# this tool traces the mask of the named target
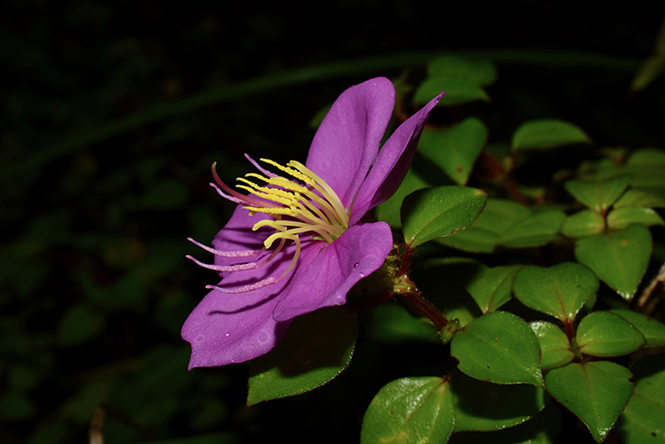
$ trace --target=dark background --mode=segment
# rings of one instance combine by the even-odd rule
[[[454,4],[446,1],[342,1],[304,6],[286,2],[255,3],[224,1],[213,6],[202,2],[112,1],[4,1],[0,18],[0,61],[3,74],[0,167],[0,441],[8,443],[85,442],[93,413],[102,404],[105,413],[104,432],[107,443],[138,442],[213,434],[210,442],[237,442],[287,439],[291,442],[317,442],[321,434],[337,442],[357,442],[363,411],[378,389],[394,377],[427,373],[427,365],[437,364],[437,347],[378,344],[360,340],[351,368],[334,382],[311,393],[245,409],[247,369],[242,365],[185,371],[190,347],[178,337],[181,324],[216,276],[183,259],[197,250],[185,240],[188,235],[207,243],[221,227],[232,209],[208,187],[210,163],[218,161],[223,177],[234,178],[248,168],[241,154],[268,155],[279,161],[304,158],[314,131],[309,120],[347,87],[379,74],[416,83],[424,77],[426,62],[433,53],[483,54],[496,62],[500,78],[488,90],[492,104],[472,104],[459,112],[479,115],[489,126],[491,142],[507,142],[519,123],[536,117],[555,117],[573,122],[586,130],[598,146],[664,146],[665,93],[662,78],[637,95],[627,89],[640,63],[651,54],[665,10],[663,1],[637,2],[583,11],[577,3],[520,1],[487,10],[481,3]]]

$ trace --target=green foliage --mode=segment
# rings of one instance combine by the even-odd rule
[[[512,150],[552,148],[570,144],[581,143],[591,143],[591,139],[582,129],[571,123],[555,119],[540,119],[526,122],[519,127],[513,135],[511,145]]]
[[[298,318],[291,326],[278,346],[267,354],[252,361],[250,367],[249,388],[247,402],[249,406],[265,401],[305,393],[334,379],[349,365],[355,345],[357,333],[357,318],[355,314],[349,313],[344,309],[335,307],[322,310]]]
[[[361,443],[367,444],[396,441],[407,443],[429,443],[446,442],[453,431],[454,423],[452,394],[449,383],[445,380],[435,377],[421,377],[419,378],[404,378],[389,383],[380,390],[370,404],[364,417],[361,438]]]
[[[601,442],[605,439],[629,400],[633,390],[633,385],[629,380],[632,376],[631,372],[624,367],[610,361],[597,361],[581,363],[571,363],[563,367],[555,368],[548,371],[545,376],[545,384],[549,393],[562,404],[570,410],[584,422],[597,442]]]
[[[405,198],[401,211],[402,226],[404,231],[405,240],[412,248],[439,237],[449,236],[458,231],[464,230],[475,221],[485,205],[488,196],[481,190],[463,187],[439,187],[435,188],[416,191]]]

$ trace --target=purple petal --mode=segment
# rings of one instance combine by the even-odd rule
[[[323,249],[311,262],[307,267],[301,267],[295,275],[291,284],[285,290],[285,297],[277,304],[273,316],[276,321],[286,321],[300,315],[312,312],[323,307],[344,304],[349,290],[361,279],[377,270],[384,262],[392,247],[393,240],[390,228],[384,221],[375,223],[352,226],[337,239]]]
[[[291,275],[276,283],[253,291],[235,294],[229,294],[213,290],[196,306],[183,325],[181,335],[192,347],[189,369],[197,367],[219,366],[246,361],[267,353],[279,342],[290,324],[290,320],[280,322],[273,319],[273,311],[284,295],[284,289],[290,286],[295,275],[293,271]],[[230,273],[219,285],[225,289],[244,285],[264,279],[269,276],[279,277],[284,269],[289,265],[295,247],[292,245],[276,256],[268,267],[257,270]],[[306,268],[321,248],[321,242],[304,242],[295,273],[301,267]]]
[[[366,179],[362,184],[352,208],[350,218],[350,224],[356,223],[372,208],[388,199],[398,188],[405,176],[411,164],[422,129],[432,110],[445,93],[441,93],[416,113],[399,126],[386,142],[380,152]]]
[[[352,87],[343,92],[334,103],[324,119],[314,137],[305,165],[317,174],[333,188],[347,209],[350,206],[369,169],[377,155],[381,140],[389,122],[393,110],[395,93],[392,83],[387,78],[375,78]]]

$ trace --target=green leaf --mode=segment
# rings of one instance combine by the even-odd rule
[[[507,247],[518,248],[534,247],[543,245],[551,241],[556,238],[560,228],[566,217],[563,212],[554,210],[550,210],[534,214],[512,226],[501,234],[498,240],[499,244]]]
[[[555,317],[564,323],[572,323],[576,316],[590,296],[598,290],[599,283],[593,273],[585,266],[572,262],[565,262],[548,268],[533,266],[524,267],[516,276],[513,283],[513,290],[517,298],[528,307]]]
[[[609,228],[614,230],[626,228],[628,226],[633,223],[638,223],[646,226],[661,225],[665,225],[665,223],[656,211],[650,208],[625,207],[624,208],[613,209],[607,216],[607,223]]]
[[[384,305],[377,306],[372,312],[372,319],[369,332],[370,336],[375,339],[392,342],[401,342],[413,340],[429,342],[438,338],[438,333],[431,323],[426,322],[424,319],[418,319],[409,314],[402,306],[396,305]]]
[[[631,372],[623,366],[607,361],[593,361],[581,364],[577,363],[571,363],[566,366],[549,370],[545,376],[545,384],[550,394],[583,421],[597,442],[601,442],[605,439],[630,398],[634,386],[629,380],[632,376]]]
[[[554,403],[548,403],[543,409],[533,417],[520,425],[492,432],[476,432],[454,433],[448,444],[476,444],[480,443],[487,444],[559,444],[558,438],[561,433],[562,423],[562,419],[560,411]],[[477,396],[481,399],[485,398],[485,393],[479,393]],[[456,420],[455,432],[459,431],[457,425],[458,425]],[[535,388],[531,386],[515,386],[520,388],[524,387]],[[512,387],[510,386],[500,386],[503,387]]]
[[[504,429],[523,423],[542,410],[549,397],[545,391],[531,385],[499,385],[474,379],[458,371],[454,371],[451,376],[451,388],[453,396],[455,423],[455,432],[470,431],[491,431]]]
[[[386,201],[378,207],[378,215],[379,219],[384,221],[394,227],[401,227],[400,214],[401,206],[406,196],[414,192],[428,187],[431,185],[421,178],[418,174],[414,172],[413,168],[410,168],[397,191]]]
[[[83,343],[93,338],[102,331],[105,321],[104,317],[100,314],[93,311],[85,305],[80,304],[71,306],[65,313],[60,320],[57,337],[60,344],[64,346],[71,346]]]
[[[451,353],[459,362],[458,368],[463,372],[472,377],[500,384],[517,384],[524,383],[542,386],[543,382],[540,367],[540,349],[537,338],[526,322],[520,318],[509,313],[496,311],[480,317],[467,324],[464,328],[456,333],[451,343]]]
[[[577,200],[589,208],[599,213],[604,214],[609,207],[618,199],[627,187],[630,181],[630,177],[626,176],[618,176],[603,181],[593,182],[586,182],[578,180],[569,180],[563,185]]]
[[[622,442],[627,444],[660,443],[665,443],[665,429],[662,424],[665,417],[665,376],[665,354],[651,355],[638,362],[633,368],[635,379],[635,387],[634,392],[618,422],[617,431]]]
[[[498,199],[488,199],[485,208],[473,225],[466,230],[455,233],[453,236],[437,241],[453,248],[457,248],[465,251],[491,253],[495,246],[502,232],[505,231],[518,222],[527,218],[531,215],[531,211],[524,206],[513,201]]]
[[[438,106],[452,106],[470,102],[479,101],[489,102],[490,98],[485,90],[481,87],[463,79],[447,75],[426,78],[420,85],[415,92],[413,101],[417,104],[422,104],[426,103],[434,97],[441,93],[441,91],[445,91],[443,98],[439,101]]]
[[[665,325],[640,313],[635,312],[631,310],[621,309],[612,309],[611,312],[620,316],[629,322],[643,335],[646,340],[645,347],[650,347],[665,346]]]
[[[361,444],[367,444],[397,442],[408,444],[446,443],[453,431],[454,423],[452,397],[449,384],[445,379],[436,377],[413,377],[400,379],[391,382],[382,388],[371,402],[363,419],[361,435]]]
[[[470,60],[453,56],[443,56],[435,59],[428,65],[428,75],[432,77],[442,76],[448,76],[463,79],[473,84],[480,86],[486,86],[496,82],[497,72],[493,63],[488,60]]]
[[[357,336],[357,316],[340,307],[332,307],[322,309],[295,319],[278,345],[267,354],[249,362],[250,373],[247,406],[264,401],[302,394],[325,384],[335,378],[349,365]]]
[[[401,211],[401,219],[406,243],[413,247],[439,237],[449,236],[456,231],[464,230],[476,220],[483,209],[487,200],[487,195],[484,191],[472,188],[452,186],[444,186],[417,191],[409,195],[404,201]]]
[[[491,268],[485,268],[475,275],[471,281],[466,285],[466,289],[478,304],[483,314],[495,311],[510,300],[513,278],[523,266],[519,265],[502,266]]]
[[[630,207],[653,208],[661,208],[665,207],[665,198],[659,195],[635,189],[629,189],[614,203],[613,207],[615,210],[619,208]]]
[[[629,322],[620,316],[606,311],[598,311],[590,314],[582,319],[577,329],[576,336],[577,346],[581,352],[592,356],[605,357],[619,356],[631,353],[638,349],[646,343],[645,339],[641,333]]]
[[[548,369],[561,366],[567,364],[573,360],[574,355],[570,348],[570,343],[565,333],[557,326],[551,323],[543,321],[535,321],[528,324],[537,336],[541,350],[541,364],[543,369]]]
[[[580,237],[602,233],[605,229],[605,221],[603,217],[595,211],[588,210],[583,210],[566,218],[561,228],[561,233],[569,237]]]
[[[578,143],[593,143],[588,135],[581,129],[575,125],[565,121],[554,119],[538,119],[529,121],[523,124],[517,129],[513,135],[511,146],[513,150],[537,148],[549,148]]]
[[[487,128],[482,121],[474,117],[470,117],[458,124],[442,131],[433,130],[426,128],[422,133],[418,148],[420,152],[433,161],[445,171],[447,175],[460,185],[465,185],[468,179],[474,164],[487,139]]]
[[[600,234],[581,238],[576,241],[575,254],[578,261],[586,265],[594,271],[597,277],[605,282],[625,299],[629,301],[633,298],[640,282],[645,272],[650,259],[652,246],[651,235],[648,229],[642,225],[634,224],[622,230],[605,234]]]

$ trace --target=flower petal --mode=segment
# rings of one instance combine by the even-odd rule
[[[192,348],[189,369],[197,367],[219,366],[246,361],[262,355],[273,349],[281,339],[289,325],[291,320],[275,321],[272,316],[274,308],[283,297],[283,291],[291,285],[295,274],[293,273],[277,283],[244,293],[229,294],[213,290],[197,305],[184,323],[181,334],[183,339],[190,342]],[[219,285],[224,288],[233,288],[264,279],[269,276],[279,276],[289,264],[295,248],[293,244],[276,256],[270,264],[263,269],[231,273]],[[306,268],[320,250],[320,242],[305,242],[303,246],[296,270],[301,267]]]
[[[381,140],[391,117],[394,104],[395,91],[393,85],[388,79],[380,77],[363,82],[344,91],[333,104],[316,133],[309,151],[306,166],[318,175],[332,187],[340,198],[345,207],[349,207],[378,152]]]
[[[305,267],[300,267],[291,284],[284,289],[286,295],[276,306],[273,316],[276,321],[285,321],[327,306],[344,305],[347,293],[358,281],[372,273],[381,267],[392,248],[393,239],[390,227],[384,222],[352,226],[337,239],[327,246]]]
[[[416,113],[399,126],[386,142],[380,152],[366,179],[362,184],[352,207],[350,217],[350,224],[356,223],[372,208],[388,199],[398,188],[407,172],[413,158],[422,129],[432,110],[445,93],[441,93]]]

